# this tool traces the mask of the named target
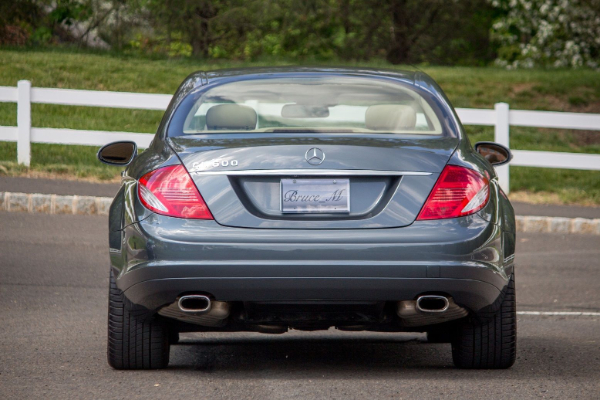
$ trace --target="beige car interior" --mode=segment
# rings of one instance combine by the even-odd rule
[[[252,130],[256,129],[257,121],[258,120],[256,111],[252,108],[244,105],[234,104],[222,104],[210,108],[206,114],[206,126],[207,130]]]
[[[415,129],[417,118],[417,114],[414,108],[408,105],[375,105],[368,107],[365,116],[365,125],[367,129],[377,131],[388,131],[392,132],[397,131],[411,131]]]

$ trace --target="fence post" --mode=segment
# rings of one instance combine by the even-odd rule
[[[496,119],[494,137],[496,142],[509,148],[509,104],[505,103],[496,103],[495,106]],[[508,164],[496,167],[495,167],[499,182],[501,188],[508,194],[510,189],[509,184],[509,165]]]
[[[17,112],[18,138],[17,136],[17,159],[19,164],[23,164],[28,167],[30,166],[31,154],[30,144],[31,138],[31,82],[27,80],[19,80],[18,85]]]

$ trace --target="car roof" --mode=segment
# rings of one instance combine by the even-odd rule
[[[365,78],[384,78],[393,79],[414,85],[416,80],[427,79],[427,75],[420,71],[381,69],[354,67],[317,67],[290,66],[286,67],[255,67],[213,70],[209,71],[196,71],[188,76],[180,88],[185,92],[189,92],[195,88],[224,79],[229,80],[242,80],[254,78],[258,76],[273,78],[283,78],[287,76],[296,76],[305,74],[310,75],[335,76],[357,76]]]
[[[381,76],[405,80],[414,81],[416,71],[404,70],[380,69],[355,67],[353,68],[347,67],[320,67],[298,66],[288,66],[286,67],[254,67],[246,68],[224,69],[210,71],[206,71],[205,75],[208,80],[229,77],[241,77],[245,75],[281,75],[279,76],[302,74],[343,75],[360,75],[366,77],[383,77]]]

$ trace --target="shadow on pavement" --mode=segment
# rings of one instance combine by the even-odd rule
[[[451,357],[451,346],[447,344],[431,344],[424,341],[424,336],[392,334],[391,338],[327,338],[273,337],[208,339],[190,340],[172,347],[170,369],[185,370],[206,373],[223,373],[243,379],[252,379],[267,373],[275,377],[290,379],[315,377],[346,378],[356,376],[362,379],[380,379],[392,376],[399,377],[398,372],[414,378],[448,377],[469,379],[475,376],[491,379],[522,379],[526,377],[561,378],[598,378],[600,371],[599,365],[588,362],[595,357],[590,353],[600,354],[597,344],[586,342],[570,343],[559,338],[525,337],[519,339],[519,355],[514,367],[508,370],[467,371],[454,368]],[[588,368],[581,366],[587,363]]]

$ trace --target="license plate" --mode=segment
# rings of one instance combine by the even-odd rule
[[[350,209],[350,188],[349,179],[281,179],[281,211],[284,213],[349,213]]]

